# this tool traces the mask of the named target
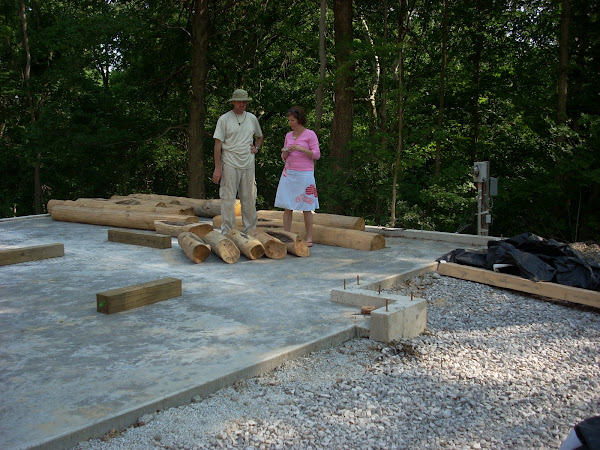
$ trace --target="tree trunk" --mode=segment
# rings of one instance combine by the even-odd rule
[[[440,88],[439,102],[438,121],[438,135],[436,142],[435,177],[439,176],[441,161],[441,136],[443,128],[444,101],[445,99],[445,80],[447,64],[447,34],[448,12],[448,0],[444,0],[444,2],[442,36],[441,63]]]
[[[207,77],[209,64],[208,59],[208,0],[195,0],[193,4],[192,29],[192,62],[191,85],[190,113],[188,131],[188,196],[192,198],[206,198],[204,182],[205,177],[204,154],[204,146],[203,142],[205,133],[206,106],[205,102]]]
[[[253,260],[261,258],[265,252],[264,248],[259,240],[244,233],[237,229],[231,229],[226,232],[226,237],[233,241],[243,255],[247,257],[248,259]]]
[[[323,213],[313,213],[313,224],[338,228],[353,229],[364,231],[365,229],[365,222],[363,218]],[[261,210],[257,212],[259,220],[264,219],[282,219],[283,215],[283,211]],[[304,214],[300,211],[293,211],[292,220],[296,222],[304,222]]]
[[[240,257],[240,252],[237,246],[227,237],[216,231],[212,231],[203,236],[204,241],[211,246],[212,252],[219,256],[224,261],[229,264],[237,262]]]
[[[379,250],[385,248],[385,239],[382,235],[365,231],[336,228],[319,225],[313,225],[313,242],[322,244],[367,251]],[[283,230],[283,220],[276,219],[260,221],[258,225],[263,232],[270,228],[278,231]],[[304,239],[306,233],[304,223],[291,221],[291,231],[299,235]],[[217,216],[213,218],[213,227],[220,228],[222,221],[221,216]],[[236,217],[236,221],[235,226],[237,230],[243,229],[243,223],[241,217]]]
[[[562,0],[561,23],[559,42],[559,56],[558,79],[558,98],[557,121],[557,125],[564,125],[567,120],[567,105],[568,73],[569,56],[568,52],[569,42],[569,24],[571,12],[571,7],[570,0]]]
[[[390,224],[393,228],[396,223],[396,216],[397,186],[403,155],[403,136],[404,114],[404,42],[408,28],[408,17],[407,0],[400,0],[400,6],[398,28],[399,41],[398,64],[398,71],[397,75],[398,83],[398,140],[396,158],[393,169],[392,199]]]
[[[150,200],[151,199],[165,202],[169,206],[175,205],[188,206],[192,206],[194,209],[194,214],[201,217],[213,217],[221,214],[221,199],[201,199],[154,194],[130,194],[127,198],[142,199]],[[241,216],[241,204],[238,198],[235,204],[235,212],[236,216]],[[114,196],[110,198],[124,198],[119,196]]]
[[[319,59],[320,63],[319,76],[319,84],[316,93],[316,116],[314,130],[317,135],[320,134],[321,122],[322,121],[324,97],[324,90],[326,67],[327,58],[325,46],[326,18],[327,4],[326,0],[320,0],[319,40]]]
[[[211,247],[196,235],[190,232],[184,232],[178,235],[178,243],[188,258],[195,263],[203,262],[211,253]]]
[[[261,230],[253,229],[248,232],[248,235],[260,241],[264,249],[264,253],[266,257],[273,259],[281,259],[285,257],[287,253],[286,245],[279,239]]]
[[[156,232],[174,237],[178,237],[182,232],[190,232],[201,238],[213,230],[212,224],[204,223],[188,223],[179,221],[167,220],[155,220],[154,223]]]
[[[473,59],[473,71],[474,75],[473,84],[473,92],[471,100],[471,116],[472,128],[473,128],[471,136],[471,157],[472,161],[476,161],[478,156],[477,147],[478,149],[479,131],[479,97],[480,89],[481,67],[481,62],[483,47],[483,34],[481,30],[481,19],[477,18],[475,28],[475,51]],[[478,2],[476,0],[475,5],[475,11],[478,11]]]
[[[24,0],[20,0],[20,11],[23,46],[25,52],[26,62],[24,70],[24,78],[26,90],[27,92],[31,123],[35,123],[36,119],[35,110],[33,102],[33,96],[30,85],[31,55],[28,38],[26,11]],[[41,178],[40,167],[41,169],[41,153],[38,151],[34,165],[34,205],[36,214],[42,214],[42,201]]]
[[[347,145],[353,136],[354,94],[354,78],[355,66],[352,55],[352,49],[351,45],[353,40],[352,21],[352,0],[335,0],[334,17],[336,79],[334,93],[334,114],[331,135],[331,156],[333,160],[335,169],[339,169],[350,155]]]
[[[199,219],[195,216],[185,216],[155,213],[145,212],[132,212],[107,209],[101,209],[75,206],[57,205],[52,207],[50,214],[53,220],[108,226],[137,229],[142,229],[155,231],[154,220],[161,220],[180,221],[190,223],[197,223]]]
[[[134,205],[120,204],[113,202],[101,200],[85,199],[79,199],[75,201],[65,200],[49,200],[47,206],[47,211],[50,213],[53,207],[57,205],[63,205],[81,207],[85,207],[101,209],[107,209],[136,212],[151,212],[164,214],[181,215],[189,216],[194,215],[194,211],[192,207],[175,207],[171,206],[157,207],[152,203]]]
[[[281,229],[258,228],[257,229],[276,238],[285,245],[288,253],[301,257],[308,257],[310,254],[310,249],[307,244],[307,242],[295,233],[285,231]]]

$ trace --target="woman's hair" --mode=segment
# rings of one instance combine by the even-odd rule
[[[292,116],[296,118],[301,125],[305,125],[306,123],[306,115],[303,109],[304,108],[302,108],[298,106],[294,106],[287,111],[286,116],[287,117]]]

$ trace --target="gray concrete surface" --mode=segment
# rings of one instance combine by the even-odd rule
[[[107,241],[107,227],[54,221],[46,215],[17,219],[0,219],[0,249],[63,242],[66,256],[0,267],[0,448],[68,448],[80,441],[131,425],[144,413],[187,403],[196,395],[205,395],[240,379],[262,374],[289,359],[326,346],[335,345],[355,336],[357,325],[364,325],[365,318],[354,308],[330,302],[330,290],[355,281],[368,284],[433,262],[437,257],[461,245],[430,240],[386,238],[386,249],[368,252],[315,244],[308,259],[288,255],[282,260],[259,259],[252,262],[242,256],[236,264],[228,265],[214,255],[198,265],[187,259],[174,238],[172,248],[162,250]],[[183,279],[183,296],[108,316],[96,312],[96,293],[166,277]]]

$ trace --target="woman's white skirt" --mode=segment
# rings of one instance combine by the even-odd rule
[[[298,211],[314,211],[319,208],[317,189],[313,171],[297,171],[284,169],[279,182],[275,200],[275,207]]]

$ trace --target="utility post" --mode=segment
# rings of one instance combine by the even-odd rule
[[[490,179],[490,166],[489,161],[484,161],[480,162],[475,162],[472,171],[473,178],[477,189],[477,234],[481,236],[489,236],[489,227],[492,222],[490,199],[491,195],[497,195],[497,178]],[[492,180],[492,192],[490,192],[490,183]]]

